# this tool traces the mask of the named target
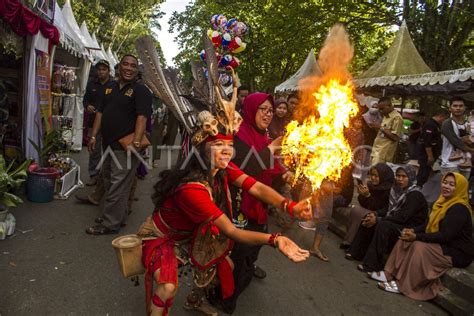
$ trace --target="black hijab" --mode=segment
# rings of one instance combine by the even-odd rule
[[[367,184],[370,192],[379,191],[386,191],[390,190],[394,182],[394,174],[392,169],[385,163],[379,163],[371,167],[371,171],[373,169],[377,170],[379,177],[379,183],[378,185],[374,185],[370,182]]]

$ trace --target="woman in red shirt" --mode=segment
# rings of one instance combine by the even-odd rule
[[[188,155],[187,159],[172,170],[162,172],[161,179],[155,186],[154,200],[156,205],[152,218],[156,229],[152,240],[144,241],[143,250],[143,261],[147,270],[147,301],[153,303],[148,310],[153,315],[167,315],[177,290],[178,276],[178,260],[183,258],[175,253],[181,244],[185,244],[194,236],[206,233],[208,229],[218,239],[223,235],[237,242],[253,245],[270,245],[277,248],[292,261],[299,262],[308,258],[309,252],[300,248],[295,243],[285,236],[242,230],[235,227],[229,218],[233,218],[228,185],[233,184],[265,203],[285,210],[296,217],[306,219],[312,217],[309,203],[305,200],[298,203],[289,201],[271,188],[248,176],[230,161],[233,155],[233,136],[220,133],[208,137]],[[214,259],[208,266],[214,265],[221,283],[221,293],[224,298],[231,296],[233,291],[233,280],[230,260],[226,252],[221,256]],[[151,291],[151,277],[158,283],[152,297]],[[190,258],[194,265],[199,267],[191,249]]]

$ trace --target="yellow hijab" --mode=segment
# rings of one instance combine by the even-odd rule
[[[429,217],[429,221],[425,231],[428,233],[435,233],[439,231],[439,224],[441,220],[443,220],[449,208],[456,204],[461,204],[467,207],[470,212],[473,212],[469,203],[468,192],[468,182],[464,176],[459,173],[454,172],[452,173],[447,173],[442,179],[443,182],[447,176],[451,175],[455,177],[455,187],[454,191],[453,196],[447,199],[441,195],[440,196],[433,206],[432,211]]]

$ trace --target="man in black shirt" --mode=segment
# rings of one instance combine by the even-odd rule
[[[87,127],[92,129],[99,100],[101,100],[105,87],[110,82],[110,65],[108,61],[104,60],[99,60],[95,66],[96,74],[96,78],[87,85],[86,93],[85,93],[83,101],[84,108],[88,115]],[[89,154],[89,161],[88,170],[91,181],[86,185],[95,185],[100,171],[97,167],[101,157],[101,136],[99,133],[96,137],[96,148]]]
[[[98,107],[88,150],[93,151],[96,146],[96,138],[100,129],[102,137],[102,146],[104,150],[102,170],[105,188],[105,199],[103,215],[95,220],[97,224],[86,229],[86,233],[94,235],[115,234],[126,219],[127,213],[127,202],[132,183],[139,161],[133,152],[128,158],[126,150],[120,145],[119,140],[124,137],[133,133],[133,139],[132,146],[139,152],[141,145],[141,141],[144,135],[147,120],[150,116],[152,111],[152,96],[149,89],[136,81],[138,73],[138,62],[135,56],[125,55],[119,63],[119,80],[110,82],[105,88],[103,97]]]
[[[418,162],[420,166],[417,178],[417,185],[421,187],[426,183],[430,175],[434,163],[438,158],[441,153],[442,147],[441,130],[440,132],[441,125],[449,116],[449,112],[445,109],[439,109],[432,118],[431,118],[423,125],[421,133],[417,141],[417,150]]]

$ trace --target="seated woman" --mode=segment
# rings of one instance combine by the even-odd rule
[[[364,217],[353,242],[346,256],[347,259],[363,260],[362,264],[358,265],[358,269],[362,271],[381,271],[384,265],[384,256],[390,252],[397,241],[401,230],[406,227],[411,228],[416,227],[423,224],[427,217],[427,203],[423,195],[417,188],[415,182],[416,178],[416,174],[414,170],[411,166],[403,166],[396,169],[395,179],[395,183],[392,188],[390,194],[388,211],[386,217],[378,217],[374,213],[370,213]]]
[[[388,209],[390,192],[392,185],[393,187],[394,177],[393,171],[386,163],[380,163],[373,166],[369,171],[370,181],[366,184],[360,184],[357,186],[358,194],[358,199],[360,206],[354,206],[351,210],[347,232],[341,247],[343,249],[348,249],[354,239],[363,219],[367,214],[372,213],[378,217],[384,217]]]
[[[428,224],[415,228],[405,228],[400,239],[396,244],[389,257],[384,270],[376,279],[380,281],[378,287],[389,292],[400,293],[417,300],[429,300],[436,297],[441,287],[440,277],[449,269],[453,267],[465,268],[474,260],[474,243],[472,237],[472,211],[468,198],[468,183],[464,176],[458,173],[449,173],[444,176],[441,185],[441,195],[435,203],[429,218]]]

